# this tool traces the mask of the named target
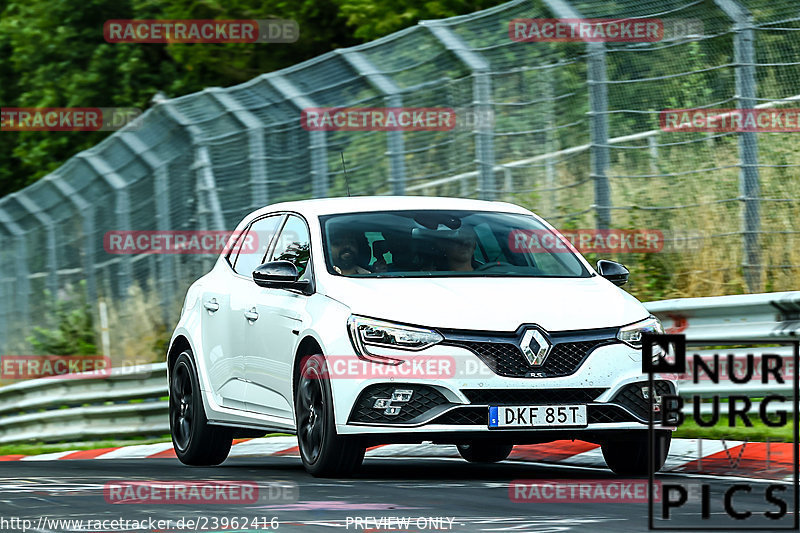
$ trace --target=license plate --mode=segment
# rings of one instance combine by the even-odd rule
[[[489,415],[488,428],[523,427],[564,427],[587,426],[586,405],[540,405],[538,406],[489,406]]]

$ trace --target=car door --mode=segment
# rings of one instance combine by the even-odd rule
[[[254,325],[253,291],[258,288],[252,279],[252,271],[262,264],[274,236],[284,216],[280,214],[274,214],[257,219],[251,223],[245,236],[247,240],[238,252],[236,259],[231,265],[232,273],[229,288],[229,298],[228,333],[230,337],[230,352],[235,361],[236,377],[236,392],[235,403],[229,402],[229,406],[247,410],[246,399],[249,386],[246,374],[247,332]]]
[[[230,268],[214,269],[205,284],[201,296],[201,326],[203,345],[202,355],[216,403],[227,407],[245,409],[246,383],[244,377],[244,359],[242,354],[236,355],[230,328],[232,318],[231,311],[231,294],[235,290],[233,270]],[[234,264],[245,239],[247,228],[240,236],[226,258],[228,265]]]
[[[295,290],[255,287],[251,294],[251,305],[255,308],[258,318],[247,331],[245,337],[248,349],[246,357],[246,377],[249,382],[248,395],[248,408],[257,412],[275,416],[292,417],[292,366],[295,347],[309,296]],[[310,238],[308,226],[302,218],[296,215],[289,215],[269,255],[269,261],[286,260],[295,264],[302,279],[310,279]]]

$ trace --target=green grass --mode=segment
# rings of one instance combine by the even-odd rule
[[[732,440],[744,440],[756,442],[763,442],[768,439],[774,442],[793,442],[793,423],[790,414],[786,425],[781,427],[771,427],[764,424],[760,419],[751,416],[752,427],[744,427],[740,419],[736,420],[737,425],[732,428],[728,426],[728,416],[721,416],[717,424],[711,427],[700,427],[691,417],[687,417],[684,422],[672,435],[676,438],[699,438],[717,440],[721,439]]]
[[[104,440],[77,442],[47,443],[42,443],[38,442],[0,445],[0,455],[34,455],[64,451],[79,450],[86,450],[134,445],[151,444],[163,442],[169,442],[171,439],[169,435],[150,438],[135,438],[120,440]]]
[[[125,446],[151,444],[171,441],[170,435],[162,435],[164,436],[149,438],[135,438],[115,440],[104,440],[77,442],[47,443],[27,443],[0,445],[0,455],[35,455],[65,451],[80,450],[88,450],[104,448],[111,448]],[[282,436],[290,436],[289,434],[281,433],[270,433],[265,437]]]

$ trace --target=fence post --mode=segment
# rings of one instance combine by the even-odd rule
[[[111,168],[105,160],[90,151],[80,153],[76,157],[83,159],[97,175],[101,177],[115,192],[115,210],[117,226],[121,230],[132,230],[130,218],[130,201],[127,189],[127,182],[115,171]],[[117,289],[120,297],[125,297],[133,277],[132,256],[121,256],[119,270],[117,274]]]
[[[213,166],[208,149],[203,138],[202,130],[188,120],[175,105],[173,101],[167,100],[159,104],[164,111],[174,122],[185,129],[190,137],[194,152],[194,162],[191,168],[195,173],[196,189],[198,193],[198,218],[200,228],[205,230],[212,229],[220,231],[225,231],[225,223],[216,185],[216,181],[213,171]],[[209,262],[205,254],[200,263],[204,270],[209,270]],[[205,218],[210,215],[211,224]],[[206,208],[205,201],[209,204]]]
[[[473,81],[473,102],[476,107],[476,116],[481,117],[493,116],[492,101],[492,86],[489,62],[476,52],[470,49],[462,39],[448,27],[436,21],[424,21],[419,23],[427,28],[442,45],[450,51],[472,71]],[[494,199],[497,192],[494,175],[494,133],[493,126],[489,120],[476,120],[477,127],[476,138],[476,157],[479,167],[479,184],[478,193],[480,199],[490,200]]]
[[[30,280],[27,262],[28,256],[26,242],[26,233],[6,212],[1,206],[0,209],[0,224],[4,225],[10,234],[14,235],[15,247],[15,255],[16,275],[17,279],[16,286],[16,296],[17,306],[21,320],[27,325],[30,318],[29,313]]]
[[[55,228],[52,218],[48,215],[32,200],[25,194],[25,190],[10,194],[9,198],[14,199],[44,227],[46,231],[46,261],[48,272],[48,277],[46,285],[50,293],[50,298],[54,301],[57,299],[58,285],[58,270],[56,250]]]
[[[309,131],[309,148],[311,153],[312,198],[324,198],[328,196],[329,185],[327,155],[327,140],[325,131]],[[262,77],[267,81],[285,98],[301,111],[306,108],[318,107],[308,96],[303,94],[287,79],[277,73],[272,73]]]
[[[118,135],[119,140],[133,153],[147,165],[154,177],[154,190],[156,229],[161,232],[173,231],[169,210],[170,198],[170,185],[168,164],[149,149],[134,132],[126,131]],[[177,281],[176,266],[176,260],[174,254],[158,254],[158,270],[152,273],[158,278],[153,282],[159,291],[164,324],[169,324],[172,319],[169,312],[171,304],[175,302]]]
[[[9,281],[13,281],[13,278],[8,278],[11,269],[6,269],[6,259],[11,255],[5,251],[11,248],[6,246],[6,239],[0,234],[0,301],[5,302],[12,302],[12,296],[11,291],[7,292],[7,288],[9,285]],[[13,312],[10,305],[2,305],[0,308],[0,354],[7,354],[10,350],[10,345],[9,334],[10,328],[8,322],[10,313]]]
[[[73,204],[76,210],[81,216],[84,235],[84,246],[83,261],[87,284],[87,296],[92,303],[97,297],[96,273],[94,266],[95,257],[94,248],[95,231],[94,220],[94,210],[93,206],[81,197],[78,194],[71,186],[62,179],[53,175],[49,175],[42,179],[51,183],[59,194],[67,201]]]
[[[760,223],[760,183],[758,161],[758,145],[756,132],[738,132],[740,164],[740,198],[743,203],[741,214],[742,218],[743,252],[742,267],[748,290],[752,292],[759,292],[761,288],[761,271],[759,241]],[[715,0],[716,3],[734,23],[734,47],[735,81],[738,109],[754,109],[756,102],[755,55],[753,21],[750,12],[736,0]]]
[[[607,173],[609,164],[608,131],[608,115],[606,52],[605,45],[601,42],[587,42],[588,61],[587,66],[587,80],[589,95],[590,142],[591,176],[594,183],[596,222],[597,229],[609,229],[611,222],[611,196]],[[581,19],[586,18],[565,0],[544,0],[551,11],[559,18],[572,19]]]
[[[552,153],[558,151],[558,141],[556,133],[555,105],[554,104],[555,98],[554,81],[549,67],[546,71],[546,78],[543,85],[546,102],[545,107],[546,118],[545,123],[547,130],[545,136],[545,153]],[[558,195],[555,189],[556,185],[556,170],[554,157],[547,157],[545,160],[545,183],[548,190],[549,214],[555,215],[558,202]]]
[[[347,63],[360,75],[366,78],[373,87],[384,95],[384,99],[389,107],[402,107],[403,103],[401,91],[391,78],[379,72],[372,62],[363,55],[354,49],[338,49],[334,51],[340,54]],[[404,195],[406,183],[405,166],[403,157],[405,153],[403,132],[399,130],[387,132],[387,141],[390,170],[390,176],[389,180],[393,195]]]
[[[263,125],[261,121],[226,92],[218,88],[213,88],[205,90],[238,121],[246,128],[247,132],[249,148],[248,152],[250,176],[250,184],[253,204],[251,206],[252,210],[266,206],[269,202],[268,179],[268,170],[266,166],[266,157]]]

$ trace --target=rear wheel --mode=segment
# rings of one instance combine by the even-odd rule
[[[513,445],[507,444],[496,444],[488,443],[474,442],[469,444],[461,444],[457,445],[457,449],[462,457],[469,462],[476,463],[492,463],[504,460],[509,456],[513,448]]]
[[[230,451],[232,443],[232,432],[229,428],[209,425],[204,410],[199,384],[192,357],[191,351],[187,350],[179,355],[170,372],[169,417],[173,445],[177,456],[182,463],[194,466],[218,465],[226,459]]]
[[[649,448],[647,432],[637,431],[627,439],[603,443],[601,447],[603,456],[609,468],[618,475],[633,475],[640,476],[647,475],[652,465],[653,472],[659,471],[665,463],[671,442],[671,431],[656,431],[654,435],[654,452],[651,457]]]
[[[363,461],[365,447],[358,437],[337,435],[335,425],[331,387],[328,380],[326,362],[322,355],[315,355],[305,359],[302,364],[295,397],[295,412],[298,442],[301,458],[306,470],[315,477],[346,477],[352,475],[359,467]]]

